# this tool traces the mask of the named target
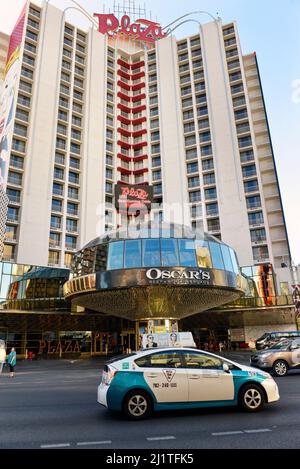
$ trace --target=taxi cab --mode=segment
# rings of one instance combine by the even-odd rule
[[[98,388],[98,402],[111,410],[123,412],[129,418],[137,420],[149,417],[153,411],[210,407],[234,406],[238,405],[246,411],[253,412],[260,410],[264,404],[279,400],[279,394],[277,385],[269,373],[233,362],[217,355],[204,351],[191,348],[177,348],[152,349],[138,352],[126,356],[116,357],[105,364],[102,380]]]

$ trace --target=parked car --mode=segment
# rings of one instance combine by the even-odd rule
[[[296,338],[300,338],[300,331],[280,331],[276,332],[268,332],[264,334],[258,339],[257,339],[255,344],[256,346],[256,350],[261,350],[266,348],[270,348],[272,346],[276,343],[284,338],[291,339]]]
[[[271,347],[265,350],[254,353],[250,359],[250,365],[254,367],[268,371],[272,371],[274,375],[281,377],[286,375],[290,369],[300,368],[300,338],[292,340],[284,339],[278,342]]]
[[[131,354],[123,358],[117,357],[111,360],[105,365],[101,383],[98,387],[98,402],[111,410],[121,411],[128,417],[136,420],[148,417],[153,411],[179,409],[187,409],[205,407],[239,406],[246,411],[252,412],[260,410],[265,403],[275,402],[280,398],[277,385],[269,373],[245,366],[211,353],[191,348],[174,348],[149,349]]]

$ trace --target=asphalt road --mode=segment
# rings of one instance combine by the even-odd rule
[[[13,448],[42,449],[56,448],[121,449],[141,448],[160,449],[192,449],[205,448],[209,449],[264,448],[300,448],[300,371],[294,371],[284,378],[277,379],[281,397],[279,402],[266,406],[260,413],[248,414],[233,408],[209,409],[157,413],[149,420],[138,422],[127,421],[118,414],[111,413],[96,402],[96,391],[101,375],[101,363],[96,361],[54,362],[46,362],[19,364],[15,378],[9,378],[7,371],[0,375],[0,449]],[[248,354],[234,354],[236,361],[248,363]]]

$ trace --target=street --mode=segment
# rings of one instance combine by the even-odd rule
[[[113,414],[96,402],[96,390],[101,377],[101,370],[104,360],[48,361],[41,362],[18,362],[15,378],[9,378],[7,370],[0,377],[0,449],[11,448],[45,449],[54,448],[94,448],[117,449],[146,448],[156,449],[241,448],[298,448],[300,440],[300,371],[293,371],[284,378],[277,379],[281,398],[279,402],[267,406],[258,414],[248,414],[234,408],[206,409],[157,413],[149,420],[137,422],[126,421],[120,414]],[[229,355],[234,360],[247,365],[249,354],[239,353]]]

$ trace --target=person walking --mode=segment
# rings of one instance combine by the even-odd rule
[[[14,377],[14,368],[16,364],[16,354],[14,346],[11,350],[10,354],[8,356],[7,360],[10,370],[10,377]]]

